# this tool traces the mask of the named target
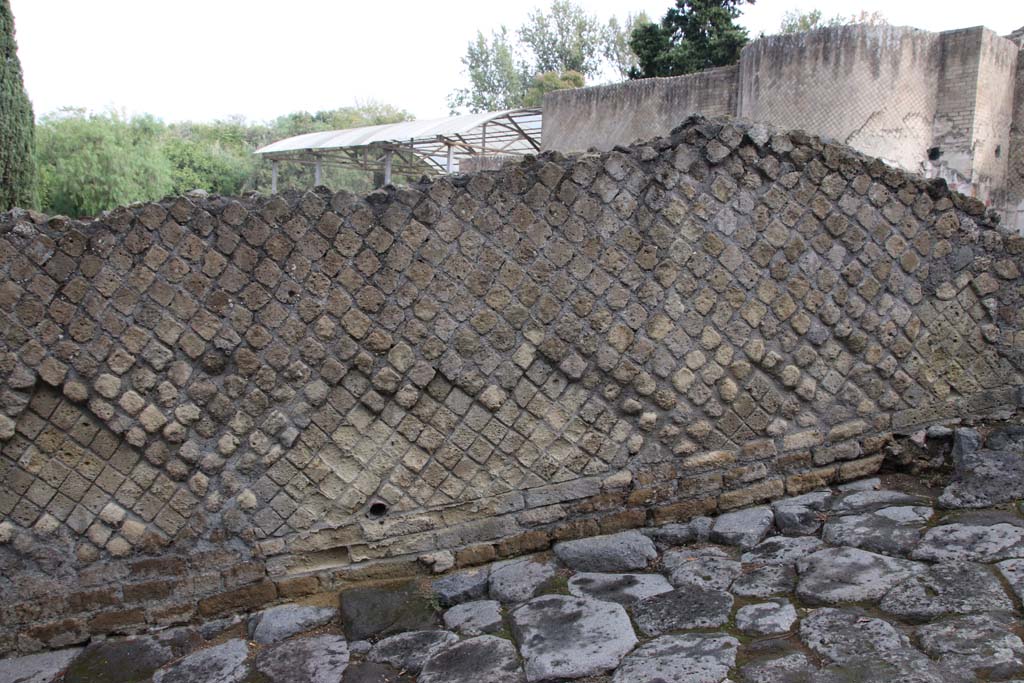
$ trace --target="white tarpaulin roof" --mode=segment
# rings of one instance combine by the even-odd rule
[[[516,109],[504,111],[462,115],[440,119],[410,121],[334,131],[311,133],[292,137],[268,145],[255,152],[268,159],[313,163],[317,162],[377,168],[383,163],[383,152],[390,151],[394,156],[395,171],[409,170],[423,172],[423,162],[437,172],[451,172],[459,159],[478,156],[519,155],[540,151],[541,113],[539,109]]]

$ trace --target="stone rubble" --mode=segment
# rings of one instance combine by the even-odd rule
[[[228,683],[269,680],[291,683],[526,683],[584,679],[588,683],[816,683],[877,680],[934,683],[1024,679],[1024,643],[1019,634],[1019,600],[1024,589],[1024,521],[1018,508],[1007,504],[981,510],[965,499],[961,508],[940,512],[942,491],[931,497],[884,487],[877,483],[842,491],[824,490],[721,517],[699,530],[678,523],[557,544],[552,551],[455,571],[437,578],[359,586],[342,590],[338,609],[317,604],[285,604],[246,615],[140,636],[98,640],[86,647],[0,660],[0,682],[43,683],[98,681],[114,666],[133,681]],[[806,509],[825,522],[800,535],[788,511]],[[922,532],[887,545],[876,543],[879,534],[899,535],[890,524]]]

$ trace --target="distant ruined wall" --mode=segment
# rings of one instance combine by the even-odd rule
[[[0,652],[27,651],[245,610],[366,580],[467,565],[547,548],[553,541],[728,510],[875,472],[893,435],[941,420],[989,415],[1021,400],[1024,368],[1024,238],[997,230],[982,203],[817,138],[698,117],[663,138],[623,151],[568,157],[549,153],[502,169],[358,196],[321,191],[266,199],[178,198],[116,210],[91,221],[72,221],[16,211],[0,217]]]
[[[1024,122],[1014,116],[1014,99],[1020,44],[980,27],[933,33],[907,27],[852,25],[757,39],[743,49],[738,67],[726,67],[674,78],[637,80],[615,85],[552,92],[545,95],[543,145],[548,151],[579,152],[594,148],[603,150],[669,131],[674,121],[695,113],[712,116],[727,114],[788,129],[801,130],[843,143],[909,171],[942,178],[954,189],[979,199],[1002,213],[1005,223],[1024,234],[1024,219],[1017,213],[1024,194],[1011,188],[1024,182],[1009,170],[1014,161],[1011,128],[1020,129]]]
[[[920,171],[923,157],[931,143],[937,96],[936,78],[939,56],[939,35],[909,28],[885,26],[846,26],[833,29],[767,37],[754,42],[743,51],[741,61],[739,116],[787,128],[806,130],[850,145],[861,151],[908,170]]]
[[[607,151],[618,145],[625,145],[669,134],[687,115],[698,114],[710,117],[736,115],[739,67],[728,66],[679,77],[645,79],[618,84],[557,91],[557,96],[545,96],[542,143],[545,149],[557,149],[564,152]]]

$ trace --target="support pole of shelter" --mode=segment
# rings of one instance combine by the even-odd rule
[[[272,168],[271,187],[271,193],[276,195],[278,188],[278,184],[279,162],[274,159],[271,163]]]
[[[453,171],[453,147],[449,144],[447,147],[446,171],[450,175]]]
[[[315,162],[315,176],[314,185],[319,187],[322,183],[322,162],[320,158],[317,158]]]
[[[392,150],[389,149],[385,151],[384,160],[384,186],[392,184]]]

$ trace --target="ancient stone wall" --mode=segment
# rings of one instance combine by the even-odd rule
[[[739,66],[728,66],[679,77],[645,79],[618,84],[558,91],[557,96],[545,96],[542,143],[545,149],[556,149],[563,152],[606,151],[617,145],[624,145],[668,134],[686,116],[697,113],[710,117],[736,115],[737,105]]]
[[[85,223],[15,211],[0,220],[0,401],[0,651],[31,650],[251,608],[361,580],[476,563],[547,547],[554,541],[739,507],[877,471],[892,434],[945,418],[984,415],[1018,401],[1024,378],[1024,238],[997,230],[980,201],[949,193],[944,183],[905,174],[839,145],[726,121],[693,119],[669,136],[624,151],[568,157],[550,153],[501,169],[357,197],[320,191],[265,199],[179,198],[121,209]]]

